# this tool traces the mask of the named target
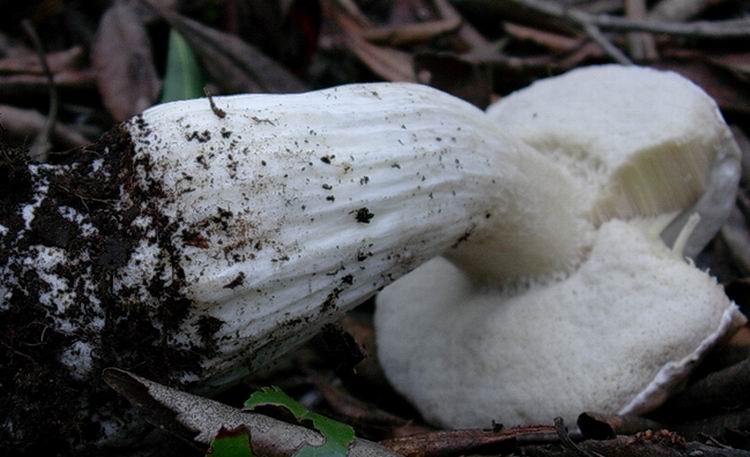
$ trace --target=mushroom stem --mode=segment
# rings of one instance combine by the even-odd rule
[[[82,149],[58,164],[14,167],[8,181],[17,191],[3,193],[0,239],[4,250],[0,262],[0,332],[9,351],[0,356],[3,372],[17,375],[2,377],[4,403],[33,405],[41,414],[70,417],[60,436],[82,436],[69,429],[90,421],[98,425],[83,441],[114,440],[122,430],[112,396],[103,395],[98,373],[106,365],[130,368],[157,381],[213,392],[305,341],[321,327],[421,263],[449,249],[454,260],[481,277],[504,278],[509,281],[570,270],[582,257],[590,227],[575,211],[576,194],[569,180],[532,148],[503,136],[482,112],[460,100],[430,88],[405,84],[352,85],[300,95],[254,95],[213,98],[225,115],[217,116],[206,99],[159,105],[119,127],[93,147]],[[15,443],[49,431],[35,426],[37,418],[13,408],[6,408],[0,433]],[[55,379],[57,402],[47,401],[52,393],[17,380]],[[492,262],[485,262],[487,250],[498,253]]]

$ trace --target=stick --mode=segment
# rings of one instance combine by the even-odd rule
[[[639,60],[656,60],[658,57],[654,38],[652,35],[642,32],[633,32],[628,34],[627,39],[630,52],[634,59]],[[647,14],[647,6],[645,0],[625,0],[625,10],[628,18],[638,20],[643,20]]]
[[[51,145],[50,138],[56,124],[58,112],[58,97],[53,75],[48,64],[45,51],[39,37],[31,23],[27,20],[23,20],[22,26],[32,43],[39,57],[43,72],[48,81],[50,105],[46,124],[44,128],[36,137],[29,151],[29,155],[33,161],[42,162],[46,162]]]
[[[603,34],[598,26],[588,23],[582,24],[584,30],[604,51],[608,55],[615,61],[623,65],[633,65],[633,62]]]
[[[568,8],[559,4],[544,0],[508,0],[508,2],[548,16],[573,22],[582,27],[586,24],[591,24],[603,29],[618,31],[639,31],[689,37],[697,37],[709,39],[726,39],[746,37],[750,36],[750,21],[744,20],[718,21],[708,22],[704,21],[688,23],[672,23],[649,20],[635,20],[603,14],[595,15],[573,8]]]

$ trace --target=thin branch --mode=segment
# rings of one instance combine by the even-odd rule
[[[650,34],[642,32],[632,32],[627,35],[628,47],[631,56],[636,60],[648,60],[652,61],[658,59],[658,55],[654,36]],[[629,19],[642,20],[647,17],[647,6],[645,0],[625,0],[625,14]]]
[[[509,2],[536,12],[556,18],[571,21],[582,27],[586,24],[591,24],[603,29],[618,31],[639,31],[680,36],[719,39],[741,38],[750,36],[750,21],[746,20],[739,21],[735,20],[710,22],[704,21],[688,23],[673,23],[648,20],[637,20],[603,14],[596,15],[545,0],[508,0]]]
[[[615,61],[623,65],[633,65],[633,62],[602,33],[600,29],[596,25],[589,23],[583,23],[582,25],[584,30],[587,34],[590,37]]]
[[[561,417],[556,417],[554,420],[555,429],[563,447],[573,454],[579,457],[600,457],[600,456],[582,448],[575,444],[569,435]]]

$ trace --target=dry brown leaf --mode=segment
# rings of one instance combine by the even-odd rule
[[[394,46],[401,46],[412,45],[426,42],[457,31],[461,27],[462,23],[460,19],[456,18],[446,19],[392,26],[378,27],[364,30],[362,34],[363,38],[373,43]]]
[[[306,91],[309,87],[290,72],[254,47],[236,36],[222,32],[180,15],[173,11],[155,6],[160,15],[184,37],[199,58],[204,68],[214,82],[227,92],[232,93],[262,92],[269,93],[292,93]]]
[[[389,24],[394,26],[401,25],[432,19],[430,8],[428,4],[425,0],[394,0],[391,9],[388,21]]]
[[[47,78],[42,75],[24,74],[20,75],[0,76],[0,100],[5,101],[22,99],[26,97],[47,97],[49,92],[49,86]],[[72,91],[73,92],[82,92],[96,89],[96,84],[94,72],[90,70],[75,70],[59,73],[54,75],[54,82],[57,88],[62,92]]]
[[[131,5],[118,1],[105,12],[100,22],[92,53],[92,59],[96,72],[97,83],[105,105],[115,120],[122,121],[142,111],[152,105],[158,96],[161,85],[154,65],[150,41],[140,17]]]
[[[449,19],[460,19],[463,25],[459,30],[458,35],[465,43],[469,48],[478,49],[484,49],[491,46],[490,42],[473,27],[468,22],[463,20],[463,18],[457,10],[446,0],[434,0],[435,6],[442,18]]]
[[[42,75],[44,74],[38,55],[23,55],[8,57],[0,59],[0,73],[7,74],[27,74]],[[69,70],[73,70],[79,67],[83,59],[84,52],[80,46],[76,46],[69,49],[57,52],[52,52],[45,55],[51,72],[56,73]]]
[[[581,46],[586,39],[567,36],[516,24],[507,21],[504,25],[504,29],[507,34],[518,40],[529,41],[555,52],[569,52]]]
[[[415,82],[416,78],[413,69],[414,65],[412,56],[407,53],[393,49],[374,45],[366,41],[362,35],[368,27],[357,15],[338,7],[329,0],[323,0],[325,11],[339,26],[345,35],[347,47],[366,65],[375,73],[386,80],[391,81]]]
[[[483,109],[489,105],[493,86],[491,66],[481,62],[475,62],[463,59],[458,55],[450,53],[420,53],[415,56],[415,69],[419,82],[430,85],[463,99]]]
[[[30,144],[37,135],[45,129],[47,121],[47,117],[40,113],[34,110],[24,109],[6,105],[0,105],[0,124],[10,137],[16,140]],[[61,147],[68,148],[80,147],[89,144],[89,140],[75,130],[61,123],[57,122],[52,133],[52,140]]]
[[[750,53],[737,53],[735,54],[728,54],[707,56],[708,60],[718,66],[734,73],[738,77],[750,83]]]

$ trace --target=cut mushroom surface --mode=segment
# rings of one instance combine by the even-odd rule
[[[378,297],[376,319],[380,359],[394,386],[417,406],[430,421],[449,427],[487,426],[493,421],[511,424],[546,422],[559,415],[572,422],[583,409],[642,414],[655,408],[682,383],[707,350],[733,333],[745,320],[712,278],[682,259],[684,243],[697,219],[691,219],[671,250],[657,236],[678,212],[694,203],[704,191],[712,162],[737,147],[713,100],[692,83],[675,74],[636,67],[604,66],[586,68],[536,83],[489,108],[488,115],[503,133],[533,147],[572,181],[581,198],[568,208],[593,226],[593,234],[580,231],[590,249],[574,272],[561,271],[559,277],[527,275],[521,283],[508,277],[477,274],[459,252],[447,251],[447,260],[434,260],[385,289]],[[459,249],[484,253],[483,264],[504,253],[477,244]],[[538,182],[540,188],[555,187],[555,182]],[[636,218],[629,223],[615,218]]]
[[[390,286],[378,296],[376,323],[379,357],[387,375],[400,392],[415,403],[428,420],[447,427],[483,427],[497,420],[508,425],[549,422],[559,415],[572,424],[583,410],[622,412],[637,395],[648,388],[666,362],[694,366],[705,350],[695,351],[715,333],[725,318],[732,321],[720,337],[728,335],[744,320],[713,278],[690,265],[657,239],[653,239],[628,223],[615,220],[605,223],[598,233],[591,254],[576,272],[564,281],[531,285],[525,290],[503,290],[491,285],[479,285],[446,259],[434,259]],[[663,397],[673,384],[648,394]],[[676,374],[682,382],[687,374],[684,369]],[[640,399],[652,408],[654,398]]]

